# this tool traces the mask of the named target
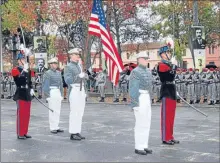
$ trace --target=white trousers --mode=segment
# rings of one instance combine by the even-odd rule
[[[51,132],[53,130],[58,130],[59,128],[60,115],[61,105],[62,98],[61,94],[60,89],[56,88],[58,89],[51,89],[50,92],[50,96],[51,97],[47,98],[49,106],[49,108],[53,110],[53,112],[49,111],[49,124]]]
[[[141,93],[139,97],[139,107],[135,107],[133,108],[134,110],[135,119],[136,119],[134,131],[135,143],[135,149],[140,150],[144,150],[144,148],[148,148],[148,144],[149,136],[151,121],[151,104],[150,97],[149,93]]]
[[[85,105],[86,101],[85,100],[86,96],[85,91],[83,86],[81,92],[80,90],[80,86],[77,84],[72,84],[71,86],[72,88],[69,96],[70,108],[69,125],[69,133],[73,134],[80,133],[81,133],[82,119],[84,112]]]

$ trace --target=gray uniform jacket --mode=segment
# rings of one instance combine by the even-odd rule
[[[42,85],[42,89],[44,93],[45,96],[48,97],[49,97],[50,89],[51,86],[54,86],[59,88],[62,96],[63,96],[63,85],[61,72],[57,70],[49,69],[51,70],[49,70],[44,73]]]
[[[80,72],[81,74],[81,69],[77,62],[71,62],[67,64],[64,70],[64,79],[66,83],[67,85],[68,83],[68,87],[69,88],[68,90],[70,94],[72,88],[71,87],[70,85],[73,84],[80,84],[82,80],[79,76]],[[85,85],[84,83],[84,87],[86,91]],[[86,78],[89,76],[84,77]]]
[[[129,94],[131,98],[131,108],[139,106],[139,97],[140,95],[139,90],[145,90],[149,91],[149,94],[151,94],[152,81],[153,81],[152,77],[152,73],[151,73],[150,69],[147,68],[141,65],[140,65],[134,69],[133,70],[130,75],[129,86]]]

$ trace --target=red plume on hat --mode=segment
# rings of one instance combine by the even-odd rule
[[[193,69],[191,68],[189,68],[189,71],[193,71]]]
[[[214,71],[214,68],[211,68],[208,70],[213,71]]]

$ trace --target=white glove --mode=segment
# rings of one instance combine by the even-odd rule
[[[85,77],[85,73],[83,72],[79,74],[80,79],[81,78],[84,78]]]
[[[25,63],[23,69],[23,71],[28,72],[29,64],[27,63]]]
[[[30,95],[33,96],[35,96],[35,93],[33,89],[30,90]]]

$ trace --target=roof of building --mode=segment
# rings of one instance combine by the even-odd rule
[[[139,50],[147,50],[154,49],[158,49],[165,43],[161,42],[151,42],[153,43],[148,43],[132,44],[126,44],[122,45],[122,51],[127,51],[131,52],[132,51],[136,51],[139,47]]]

